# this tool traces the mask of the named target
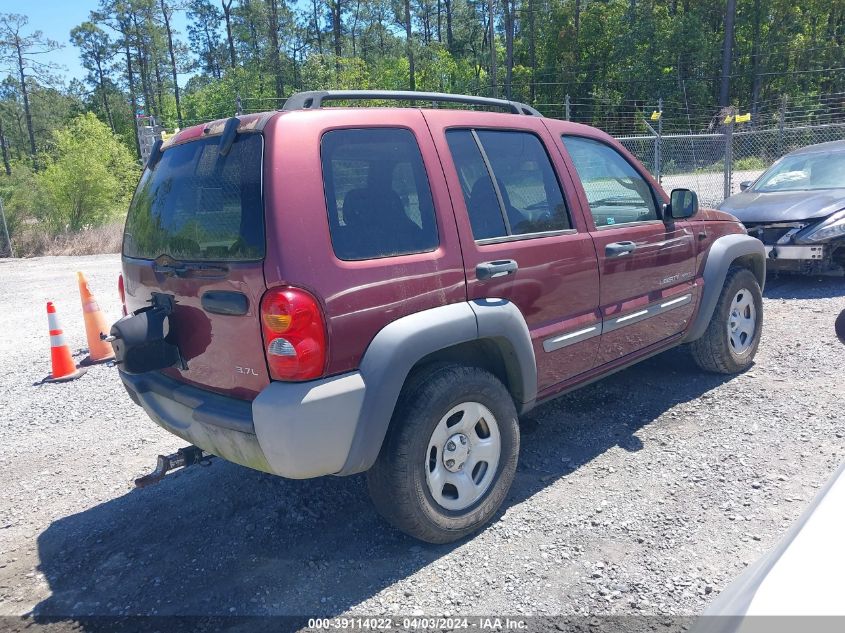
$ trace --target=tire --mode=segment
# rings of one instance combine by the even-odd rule
[[[726,277],[723,288],[706,331],[702,337],[690,344],[690,352],[697,365],[703,370],[715,373],[728,374],[740,373],[751,366],[759,345],[763,319],[762,294],[756,278],[750,270],[743,268],[731,268]]]
[[[378,459],[367,475],[370,495],[378,512],[401,531],[425,542],[441,544],[455,541],[477,530],[493,517],[510,489],[516,470],[520,443],[516,409],[507,389],[496,377],[483,369],[448,364],[424,368],[409,379],[400,397]],[[499,446],[498,457],[494,457],[496,441]],[[457,441],[462,435],[467,442]]]
[[[845,345],[845,308],[838,316],[835,322],[835,332],[839,340]]]

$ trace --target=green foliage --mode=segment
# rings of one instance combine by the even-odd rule
[[[726,0],[505,0],[493,2],[493,42],[497,71],[493,87],[489,5],[485,0],[408,0],[410,24],[406,23],[404,0],[87,0],[94,11],[68,34],[68,55],[79,55],[87,75],[75,81],[63,81],[57,66],[45,62],[40,52],[62,48],[29,25],[26,16],[0,13],[0,117],[14,175],[0,174],[0,192],[17,228],[37,217],[52,228],[98,223],[123,210],[138,171],[130,158],[137,156],[136,112],[154,116],[167,130],[234,115],[238,98],[245,113],[276,109],[294,91],[321,89],[408,89],[412,52],[416,90],[504,96],[534,104],[547,116],[564,118],[569,94],[571,119],[601,127],[614,134],[647,133],[645,116],[664,100],[663,133],[717,129],[721,82],[728,80],[730,104],[754,113],[753,125],[779,125],[782,98],[787,97],[786,122],[815,124],[845,120],[845,45],[845,5],[842,0],[737,0],[734,37],[726,37]],[[722,78],[721,60],[726,38],[730,47],[730,71]],[[92,144],[73,134],[81,125]],[[173,24],[187,24],[180,33]]]
[[[318,53],[310,56],[302,63],[300,80],[303,84],[316,89],[366,89],[370,87],[370,70],[364,60],[357,58],[336,58],[332,55],[326,54],[322,55]]]
[[[208,121],[234,114],[236,100],[239,94],[245,104],[259,103],[264,96],[261,90],[261,80],[256,70],[244,68],[235,68],[226,72],[220,80],[212,81],[197,78],[188,84],[183,101],[184,117],[189,124]],[[255,110],[272,109],[272,102],[267,102],[271,107],[249,107]]]
[[[22,161],[12,161],[12,174],[8,176],[0,170],[0,199],[2,199],[9,232],[13,239],[25,226],[29,222],[33,221],[33,210],[37,208],[43,199],[30,163]],[[5,238],[0,234],[0,243]]]
[[[770,164],[770,162],[756,156],[750,156],[737,159],[733,162],[732,170],[736,171],[753,170],[765,170]]]
[[[47,204],[42,219],[54,230],[78,230],[86,226],[101,225],[125,212],[138,177],[138,166],[125,145],[92,112],[76,117],[67,128],[55,131],[53,149],[48,158],[46,168],[36,176],[36,182]]]

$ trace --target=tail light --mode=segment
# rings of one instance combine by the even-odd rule
[[[122,306],[122,312],[123,316],[127,316],[128,312],[126,306],[125,293],[124,278],[121,272],[118,279],[118,290],[120,299]]]
[[[264,296],[261,302],[261,318],[266,357],[271,378],[276,380],[301,381],[316,378],[323,374],[326,360],[326,338],[322,312],[315,298],[307,292],[297,288],[286,287],[269,290]]]

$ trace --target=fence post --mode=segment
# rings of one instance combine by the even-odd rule
[[[778,159],[783,155],[785,128],[785,122],[787,103],[787,96],[783,94],[781,102],[779,115],[778,136]]]
[[[655,140],[655,170],[656,178],[659,184],[662,184],[662,167],[661,163],[662,155],[662,129],[663,121],[662,117],[663,111],[663,101],[661,96],[658,102],[658,119],[657,134]]]
[[[0,198],[0,217],[2,217],[2,222],[5,236],[9,247],[10,257],[13,258],[15,257],[13,248],[7,225],[5,213],[3,205],[2,198]]]
[[[725,141],[724,154],[724,187],[723,192],[725,200],[731,196],[732,186],[733,131],[735,122],[736,111],[733,107],[729,107],[728,112],[729,123],[722,122],[725,126],[724,137]]]
[[[239,94],[237,94],[236,97],[236,116],[239,116],[243,114],[243,112],[241,98]]]
[[[570,119],[570,95],[567,93],[565,96],[565,118],[568,122]]]

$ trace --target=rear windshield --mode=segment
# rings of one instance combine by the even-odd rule
[[[218,152],[220,137],[205,138],[166,149],[152,170],[145,170],[130,207],[124,235],[123,254],[128,257],[154,259],[161,255],[168,255],[178,260],[257,260],[263,258],[265,251],[261,183],[263,138],[258,134],[244,134],[237,137],[229,153],[223,157]]]

